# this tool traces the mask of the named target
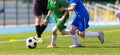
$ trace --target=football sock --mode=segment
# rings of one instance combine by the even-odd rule
[[[51,44],[56,44],[56,42],[57,36],[52,35]]]
[[[72,34],[72,38],[73,40],[75,45],[77,45],[81,43],[79,42],[77,33],[73,35]]]
[[[87,37],[98,37],[99,35],[99,33],[97,32],[87,32],[86,30],[85,35]]]
[[[41,29],[40,36],[46,28],[48,26],[46,26],[42,24],[41,27]]]
[[[39,25],[34,26],[36,27],[36,29],[37,37],[40,38],[41,36],[40,31],[41,33],[41,26]]]

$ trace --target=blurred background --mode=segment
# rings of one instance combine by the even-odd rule
[[[35,19],[34,20],[35,16],[33,14],[32,4],[32,0],[0,0],[0,28],[14,27],[23,26],[32,26],[31,30],[34,27]],[[96,26],[94,25],[100,26],[98,25],[103,25],[107,26],[108,25],[115,25],[120,26],[120,0],[83,0],[84,4],[88,10],[90,14],[90,20],[89,24],[92,25],[93,25]],[[70,13],[69,21],[67,23],[70,27],[70,24],[74,18],[75,16],[74,12],[73,11],[68,13]],[[51,18],[53,18],[51,15],[50,24],[49,24],[50,26],[54,24],[54,20]]]

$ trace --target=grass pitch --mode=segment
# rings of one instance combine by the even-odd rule
[[[34,33],[28,33],[12,34],[8,34],[0,35],[0,55],[120,55],[120,37],[119,39],[120,35],[120,26],[116,27],[112,27],[102,28],[91,28],[87,30],[92,31],[98,31],[103,30],[105,34],[104,39],[105,37],[105,43],[103,44],[100,43],[98,39],[99,38],[87,38],[83,39],[79,37],[78,37],[80,41],[82,46],[85,46],[81,48],[69,48],[68,46],[72,45],[73,43],[71,36],[64,36],[60,35],[59,31],[58,33],[57,46],[59,48],[48,48],[46,47],[50,44],[51,38],[51,32],[44,32],[42,36],[44,41],[44,44],[38,44],[37,48],[33,49],[30,49],[26,47],[25,41],[28,37],[33,36],[36,34]],[[17,41],[15,42],[10,42],[11,39],[15,39]]]

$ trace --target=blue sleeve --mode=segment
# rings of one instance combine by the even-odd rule
[[[70,5],[77,5],[77,1],[79,0],[70,0]]]

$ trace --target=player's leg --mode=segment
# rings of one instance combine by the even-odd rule
[[[48,9],[47,9],[47,2],[48,2],[48,0],[39,1],[36,4],[34,9],[36,11],[37,15],[40,15],[41,16],[42,13],[44,15],[44,19],[46,16],[48,12]],[[41,36],[43,32],[46,28],[49,22],[49,19],[48,20],[44,20],[43,23],[42,22],[39,22],[39,25],[36,26],[36,29],[39,29],[36,31],[37,32],[37,37],[38,37],[38,44],[40,42],[43,43],[43,40],[42,40]],[[41,23],[41,26],[40,23]],[[40,18],[41,19],[41,18]],[[40,20],[41,21],[41,20]]]
[[[81,45],[78,39],[78,35],[76,31],[76,27],[72,27],[71,30],[72,37],[74,44],[68,47],[72,48],[81,47]]]
[[[61,33],[63,35],[71,35],[71,31],[69,30],[65,30],[66,28],[65,24],[69,17],[69,14],[67,14],[65,18],[61,23],[60,19],[56,24],[56,25],[58,29]]]
[[[38,41],[36,42],[41,43],[43,43],[41,36],[42,32],[41,33],[42,27],[40,24],[42,23],[41,20],[42,18],[41,17],[43,12],[42,8],[44,7],[42,1],[33,0],[35,1],[33,1],[34,3],[33,2],[34,10],[34,15],[36,16],[35,20],[35,24],[36,30],[37,35],[35,36]]]
[[[74,44],[70,46],[70,48],[81,47],[81,45],[78,39],[78,36],[76,30],[78,26],[77,20],[78,22],[77,16],[72,23],[72,26],[71,31],[72,37]]]
[[[72,45],[70,46],[71,49],[72,47],[79,47],[80,46],[80,42],[78,41],[78,39],[77,39],[77,33],[75,32],[76,28],[72,28],[71,31],[68,30],[63,30],[63,31],[61,31],[61,33],[62,35],[72,35],[72,38],[74,43],[74,45]],[[71,32],[71,31],[73,31]]]
[[[76,28],[73,27],[71,30],[71,31],[68,30],[65,30],[66,26],[65,27],[63,23],[59,23],[58,21],[57,25],[56,25],[57,27],[56,28],[58,28],[58,30],[61,32],[62,35],[72,35],[72,38],[74,42],[74,45],[71,45],[70,48],[81,47],[80,42],[79,42],[78,38],[77,38],[78,36],[77,36],[77,33],[75,32]],[[71,32],[72,31],[72,32]]]
[[[82,22],[79,22],[79,29],[78,27],[79,33],[78,34],[82,37],[86,37],[84,36],[89,37],[98,37],[98,38],[102,44],[103,42],[104,44],[104,39],[103,35],[104,37],[103,32],[89,32],[84,30],[87,29],[89,27],[88,23],[89,19],[85,18],[83,19],[79,20]]]
[[[44,19],[46,20],[43,20],[42,26],[41,24],[39,28],[36,28],[40,30],[36,33],[40,36],[39,38],[38,36],[39,41],[38,39],[38,44],[39,42],[43,43],[43,41],[41,37],[41,36],[45,29],[46,29],[49,22],[49,18],[48,20]]]
[[[70,30],[65,30],[61,31],[61,34],[64,35],[71,35],[74,43],[74,44],[68,47],[72,48],[81,47],[80,42],[79,42],[77,37],[77,33],[72,30],[75,28],[72,28],[70,32]],[[72,32],[71,33],[71,31],[72,31]]]
[[[35,0],[33,2],[33,7],[35,18],[35,25],[37,36],[36,35],[37,39],[41,37],[40,33],[39,35],[41,28],[40,24],[41,22],[41,17],[42,13],[41,10],[42,6],[39,6],[42,4],[38,4],[41,2],[39,2]],[[38,40],[38,42],[39,42],[39,41]]]
[[[43,3],[42,14],[43,12],[44,18],[46,18],[46,16],[48,12],[47,6],[48,2],[48,0],[44,0]],[[49,22],[49,17],[46,19],[44,19],[44,20],[41,26],[41,31],[40,35],[42,35],[43,32],[46,28]]]
[[[65,35],[71,35],[71,31],[69,30],[64,30],[60,32],[62,33],[60,34]]]
[[[98,38],[103,45],[104,41],[104,33],[102,31],[98,32],[94,32],[87,31],[83,32],[79,32],[79,36],[84,37],[98,37]]]
[[[36,16],[35,21],[35,25],[37,36],[37,38],[40,38],[42,36],[40,35],[41,29],[40,23],[41,21],[41,16]]]
[[[55,25],[52,30],[52,35],[51,44],[46,48],[56,48],[56,44],[57,36],[57,31],[58,29]]]
[[[45,14],[48,14],[47,13],[47,10],[46,13],[45,12],[44,14],[44,18],[45,18],[41,26],[41,29],[39,35],[43,35],[42,34],[47,27],[47,26],[49,22],[49,16],[46,16]],[[43,42],[42,39],[43,38],[40,38],[40,42]],[[52,13],[50,12],[48,12],[48,13]]]

